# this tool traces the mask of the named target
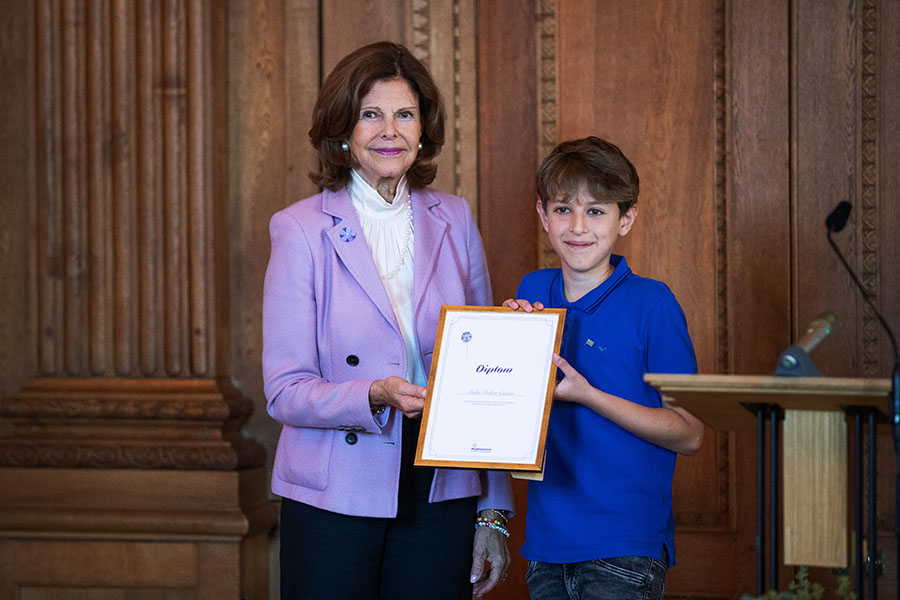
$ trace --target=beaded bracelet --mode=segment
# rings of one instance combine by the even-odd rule
[[[510,534],[507,528],[503,524],[502,522],[496,519],[489,519],[481,517],[477,517],[475,525],[475,528],[482,527],[488,527],[499,532],[508,538]]]
[[[501,520],[503,526],[507,528],[508,520],[507,516],[505,512],[501,510],[490,508],[486,508],[480,512],[487,512],[491,513]]]

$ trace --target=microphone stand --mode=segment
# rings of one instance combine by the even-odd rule
[[[894,363],[891,378],[891,390],[889,400],[889,421],[891,428],[894,449],[897,460],[897,470],[895,478],[895,507],[894,530],[897,541],[897,584],[900,591],[900,355],[895,337],[892,331],[872,302],[869,293],[857,277],[836,245],[832,238],[832,225],[829,221],[827,233],[828,242],[861,292],[865,301],[870,307],[889,337],[892,346],[894,357]],[[870,566],[874,574],[875,562],[874,552],[876,545],[877,531],[870,531]],[[875,477],[875,473],[871,473],[869,477]],[[840,225],[837,230],[844,227]],[[861,531],[856,534],[861,536]]]

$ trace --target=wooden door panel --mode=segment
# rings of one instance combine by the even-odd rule
[[[638,221],[630,234],[617,248],[637,273],[667,282],[684,308],[702,372],[716,372],[726,314],[719,275],[725,270],[718,250],[724,231],[725,188],[717,184],[725,172],[723,120],[719,118],[725,102],[724,87],[714,85],[716,76],[723,76],[724,32],[722,28],[723,4],[702,0],[687,2],[614,3],[585,0],[566,0],[558,3],[559,140],[595,134],[617,144],[636,166],[641,180]],[[734,510],[734,436],[707,428],[704,446],[695,457],[679,457],[673,489],[677,523],[677,565],[666,588],[673,597],[701,594],[728,596],[734,588],[734,570],[704,568],[709,555],[720,557],[717,562],[736,562],[736,522]]]

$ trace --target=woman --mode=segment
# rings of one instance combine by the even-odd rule
[[[283,425],[275,459],[271,489],[281,497],[281,600],[305,598],[442,598],[456,600],[487,592],[503,578],[509,562],[504,525],[513,500],[506,473],[413,467],[421,413],[441,304],[489,305],[493,302],[481,239],[465,200],[429,189],[437,170],[432,161],[444,141],[444,110],[438,90],[424,66],[402,45],[378,42],[355,51],[342,60],[324,82],[314,110],[310,139],[319,154],[323,171],[310,176],[324,190],[273,215],[270,225],[272,250],[265,281],[263,316],[263,366],[268,413]]]

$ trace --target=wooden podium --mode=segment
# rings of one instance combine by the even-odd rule
[[[684,407],[711,427],[720,430],[757,431],[760,456],[763,452],[764,439],[760,432],[761,407],[775,407],[783,412],[781,457],[783,497],[783,554],[785,564],[832,567],[846,567],[848,562],[848,462],[846,412],[887,413],[887,400],[890,390],[890,379],[875,379],[733,375],[683,375],[650,373],[643,378],[674,404]],[[772,472],[776,473],[777,456],[773,456]],[[773,436],[773,449],[778,442]]]

